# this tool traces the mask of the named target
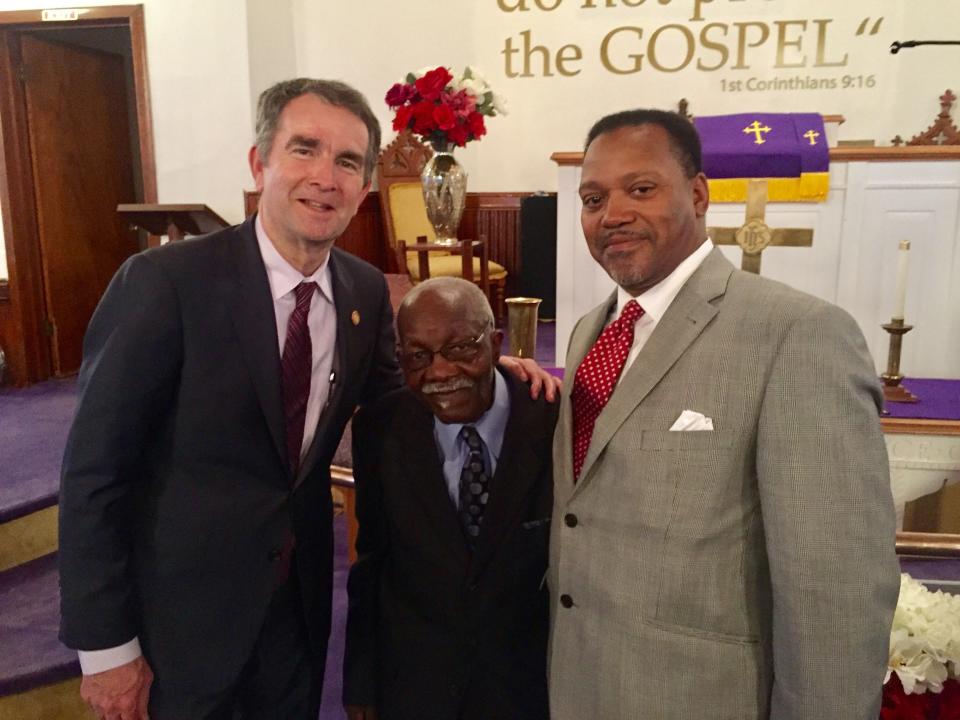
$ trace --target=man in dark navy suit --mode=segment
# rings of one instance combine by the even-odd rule
[[[241,225],[197,239],[167,245],[129,258],[113,279],[88,328],[79,383],[80,401],[64,457],[60,503],[60,553],[63,643],[81,650],[82,694],[101,719],[171,718],[317,718],[330,622],[333,544],[328,466],[353,409],[401,385],[388,292],[381,272],[333,246],[368,192],[380,142],[380,126],[361,94],[341,82],[300,79],[278,83],[259,97],[256,143],[248,158],[261,197],[258,214]]]

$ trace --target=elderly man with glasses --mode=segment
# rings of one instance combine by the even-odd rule
[[[494,329],[492,312],[482,292],[473,284],[451,277],[422,282],[406,297],[398,312],[400,363],[407,386],[364,408],[354,419],[354,465],[359,523],[358,560],[351,570],[343,698],[350,720],[428,717],[438,720],[548,719],[546,680],[547,594],[544,584],[552,493],[551,445],[557,406],[531,398],[526,387],[497,369],[502,332]]]

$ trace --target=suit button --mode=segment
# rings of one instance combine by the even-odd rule
[[[268,560],[272,562],[278,560],[281,556],[282,552],[282,548],[273,548],[269,551],[267,556]]]
[[[574,604],[573,600],[571,596],[567,594],[562,594],[560,597],[560,602],[563,607],[568,609],[572,607]]]
[[[565,514],[564,520],[566,525],[571,528],[576,527],[578,523],[578,519],[576,515],[572,513]]]

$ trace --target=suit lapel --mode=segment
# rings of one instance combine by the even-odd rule
[[[233,294],[230,303],[230,314],[247,366],[280,461],[287,467],[284,412],[282,398],[280,360],[278,347],[275,312],[268,279],[260,254],[252,217],[238,227],[236,241],[227,243],[224,267],[234,266],[227,279]]]
[[[493,556],[506,535],[514,530],[527,503],[531,490],[540,474],[543,460],[533,449],[545,439],[547,428],[544,422],[537,422],[538,418],[533,401],[529,399],[527,388],[513,378],[505,375],[511,398],[510,415],[504,433],[504,439],[495,474],[491,479],[489,503],[484,515],[482,527],[477,545],[474,551],[469,574],[474,577],[480,574]]]
[[[406,449],[402,471],[404,475],[404,490],[411,494],[411,508],[420,507],[433,528],[433,533],[425,533],[426,538],[431,534],[450,550],[452,557],[459,566],[465,568],[470,561],[470,554],[457,516],[456,509],[450,499],[434,435],[434,416],[411,395],[405,406],[407,411],[399,415],[397,425]],[[415,512],[410,514],[411,520],[417,516]]]
[[[716,247],[681,289],[596,421],[591,441],[574,495],[591,482],[590,469],[620,426],[658,383],[686,350],[702,332],[719,310],[710,302],[724,293],[733,267]]]
[[[617,296],[615,291],[606,301],[589,312],[579,320],[572,333],[565,362],[565,367],[553,462],[555,480],[554,489],[556,503],[565,504],[574,489],[573,472],[573,421],[572,392],[576,370],[598,337],[604,326],[611,309],[615,306]]]
[[[329,394],[325,405],[321,412],[311,445],[299,469],[295,483],[295,488],[310,474],[316,463],[320,446],[327,434],[340,399],[348,382],[353,382],[351,371],[356,350],[357,334],[365,330],[358,324],[354,324],[350,316],[357,307],[353,278],[343,268],[339,262],[336,248],[332,248],[330,258],[331,282],[333,291],[337,328],[335,339],[335,354],[331,369],[336,379],[331,385]],[[327,378],[318,378],[322,383]]]

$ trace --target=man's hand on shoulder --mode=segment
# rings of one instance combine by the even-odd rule
[[[153,679],[153,674],[144,657],[140,656],[131,662],[103,672],[83,676],[80,691],[82,699],[90,706],[99,720],[148,720],[148,705],[150,689]]]
[[[519,380],[530,384],[530,394],[532,399],[537,399],[542,390],[547,401],[553,403],[558,397],[562,383],[559,378],[552,375],[541,367],[531,358],[520,358],[512,356],[500,356],[499,364]]]
[[[376,720],[377,715],[375,706],[369,705],[345,705],[347,720]]]

